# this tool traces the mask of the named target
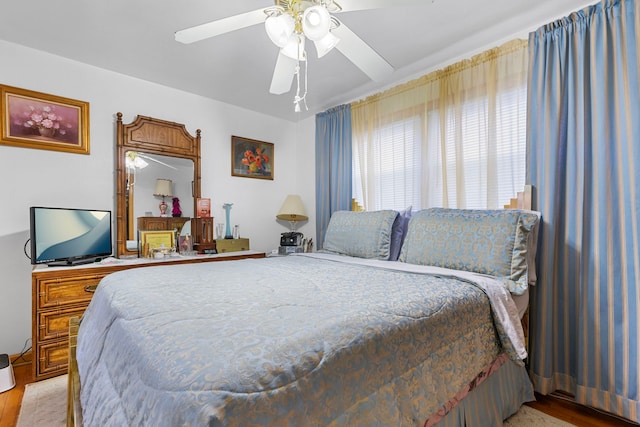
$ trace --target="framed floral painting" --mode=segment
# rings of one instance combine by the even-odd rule
[[[255,140],[236,136],[231,136],[232,168],[232,176],[244,177],[274,180],[274,144],[272,143]]]
[[[0,144],[29,148],[42,149],[82,154],[89,154],[89,103],[48,94],[8,86],[0,85],[0,114],[2,118],[0,138]]]

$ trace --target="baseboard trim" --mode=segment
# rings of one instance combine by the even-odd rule
[[[33,357],[32,351],[29,351],[23,354],[17,354],[11,355],[9,356],[12,366],[17,367],[17,366],[30,365],[32,364],[32,355]]]
[[[537,402],[549,401],[562,402],[563,406],[570,408],[570,410],[577,413],[588,414],[591,418],[605,420],[607,424],[605,425],[612,425],[624,427],[632,427],[640,425],[623,417],[593,407],[580,404],[575,401],[575,397],[569,393],[561,391],[555,391],[547,395],[542,395],[536,392],[535,394]],[[535,408],[540,410],[541,408],[531,405]],[[564,420],[566,421],[573,422],[572,420]],[[553,414],[549,413],[551,415],[558,416]]]

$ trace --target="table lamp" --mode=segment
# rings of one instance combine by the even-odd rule
[[[300,221],[304,221],[308,220],[305,208],[299,195],[288,195],[282,205],[277,215],[277,219],[288,221],[291,227],[291,233],[295,232],[296,223]]]
[[[162,196],[162,201],[159,206],[160,212],[160,217],[167,217],[167,211],[168,207],[165,201],[165,197],[172,197],[172,181],[167,179],[157,179],[154,194],[154,196]]]

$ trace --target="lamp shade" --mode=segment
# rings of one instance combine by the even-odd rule
[[[156,196],[161,196],[163,197],[168,196],[172,196],[172,181],[167,179],[157,179],[154,194]]]
[[[277,219],[289,221],[291,222],[304,221],[308,220],[307,214],[301,199],[299,195],[288,195],[282,205],[277,215]]]

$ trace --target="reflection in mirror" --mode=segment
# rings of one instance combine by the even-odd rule
[[[194,202],[192,191],[192,185],[194,174],[194,162],[190,159],[133,151],[126,151],[126,179],[125,194],[126,208],[127,246],[131,249],[137,248],[136,238],[137,234],[137,217],[160,216],[159,205],[163,198],[154,195],[156,179],[166,179],[171,181],[173,195],[165,200],[168,205],[168,215],[172,215],[173,207],[173,198],[178,197],[182,217],[192,218]]]

